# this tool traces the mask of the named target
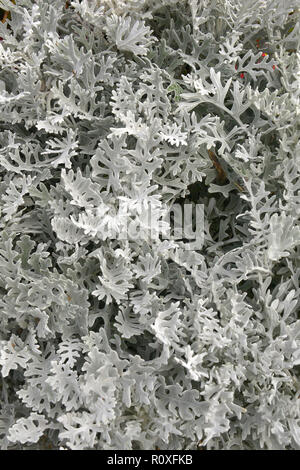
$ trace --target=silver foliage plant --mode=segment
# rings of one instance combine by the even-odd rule
[[[0,435],[1,449],[300,449],[300,322],[299,318],[300,166],[300,13],[299,0],[74,0],[67,2],[60,0],[0,0],[1,9],[10,11],[10,18],[0,25],[0,229]],[[148,200],[160,215],[179,199],[205,205],[204,245],[188,251],[183,240],[157,238],[148,240],[110,238],[107,234],[112,226],[117,232],[121,225],[118,207],[123,200],[134,205]],[[226,177],[222,182],[208,151],[215,153]]]

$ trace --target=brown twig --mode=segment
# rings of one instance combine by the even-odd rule
[[[4,11],[4,12],[1,22],[4,24],[6,21],[8,17],[9,13],[9,11]]]
[[[3,15],[1,21],[4,24],[8,18],[9,20],[10,18],[10,11],[1,10],[3,11]],[[15,0],[11,0],[12,3],[15,4]]]
[[[227,178],[226,174],[219,161],[216,155],[212,150],[208,150],[208,153],[211,160],[217,172],[217,176],[218,182],[223,183],[225,182]]]
[[[221,184],[225,183],[228,178],[216,155],[212,150],[208,150],[208,153],[211,160],[217,172],[217,182]],[[234,185],[240,192],[244,192],[244,188],[238,183],[236,182],[232,182]]]

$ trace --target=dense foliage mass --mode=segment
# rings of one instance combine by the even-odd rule
[[[300,332],[299,307],[300,177],[300,13],[298,0],[15,0],[0,0],[0,8],[10,13],[0,25],[0,205],[0,439],[2,449],[300,449],[300,402],[299,398]],[[141,221],[140,204],[150,203],[159,216],[167,213],[174,201],[204,204],[204,243],[188,251],[184,239],[157,237],[149,240],[108,236],[111,227],[118,233],[123,228],[119,207],[122,202],[129,202],[131,220]]]

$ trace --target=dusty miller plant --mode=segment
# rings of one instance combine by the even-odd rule
[[[0,300],[0,437],[1,449],[300,449],[299,367],[300,363],[299,277],[300,207],[300,103],[299,0],[48,0],[0,0],[0,7],[11,14],[0,26]],[[204,245],[188,251],[183,240],[157,238],[151,241],[108,237],[110,227],[120,231],[119,205],[124,200],[134,205],[148,200],[160,215],[178,201],[201,203],[205,208]],[[141,217],[139,211],[133,212],[132,219]]]

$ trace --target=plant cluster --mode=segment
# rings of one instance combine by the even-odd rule
[[[2,449],[300,449],[300,321],[299,317],[300,167],[300,13],[298,0],[15,0],[0,0],[6,18],[0,24],[0,440]],[[121,231],[120,203],[129,203],[131,220],[141,221],[141,204],[149,204],[162,217],[176,201],[204,204],[204,244],[187,251],[185,241],[160,236],[150,240],[111,238],[107,233]]]

